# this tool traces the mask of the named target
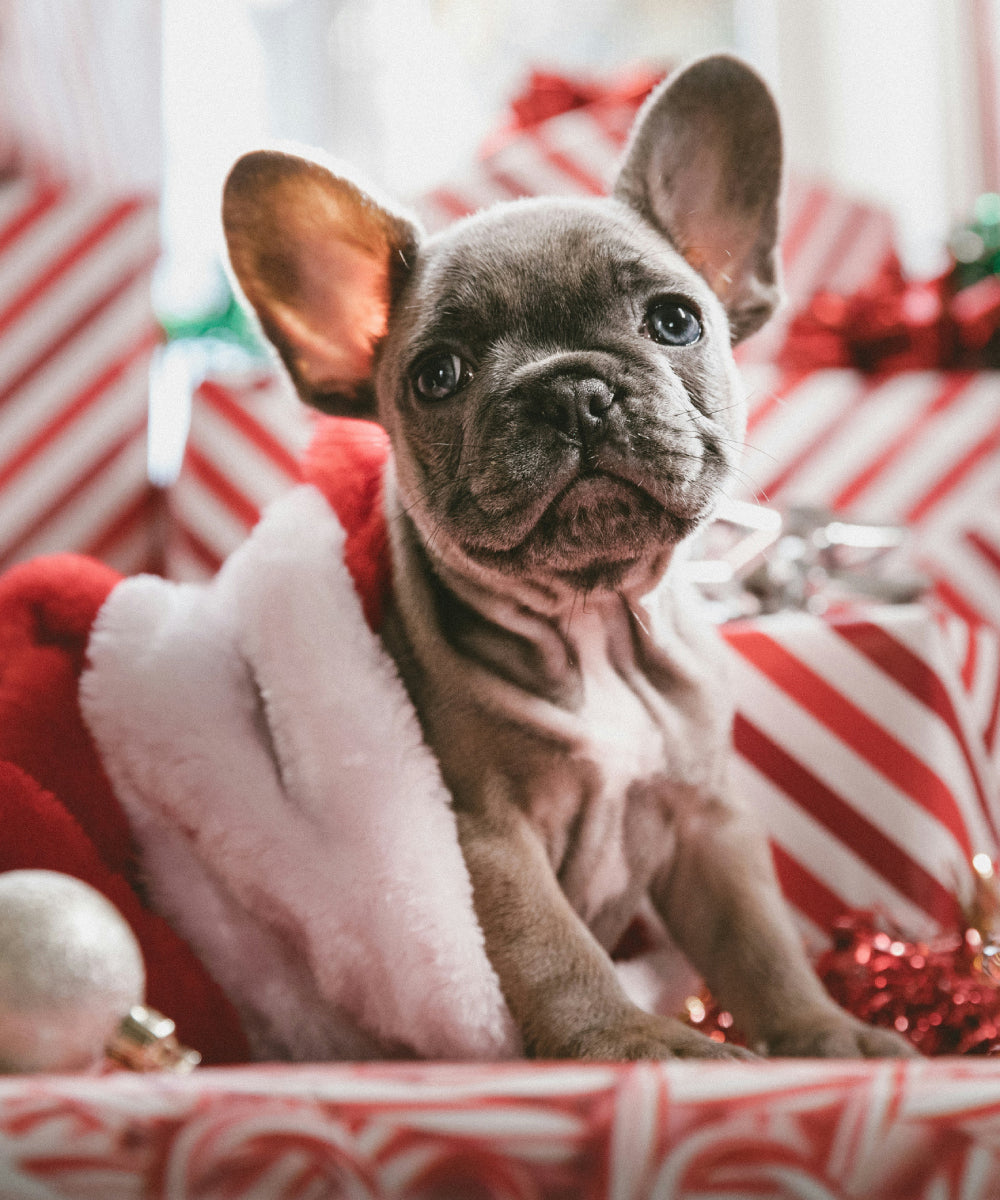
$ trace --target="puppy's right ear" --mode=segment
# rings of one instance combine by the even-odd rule
[[[390,306],[415,255],[419,235],[413,224],[379,205],[351,182],[311,160],[274,150],[248,153],[235,164],[224,186],[222,218],[231,263],[240,287],[257,314],[265,334],[276,347],[303,399],[324,412],[374,418],[376,414],[371,375],[375,348],[387,330]]]

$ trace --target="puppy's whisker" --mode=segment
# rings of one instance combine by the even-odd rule
[[[635,608],[635,607],[628,603],[625,597],[619,593],[620,598],[624,604],[628,604],[628,610],[639,627],[647,637],[651,636],[649,628]]]
[[[762,448],[751,443],[743,443],[743,448],[745,453],[751,453],[766,459],[773,464],[777,464],[779,460],[775,455],[767,451]]]

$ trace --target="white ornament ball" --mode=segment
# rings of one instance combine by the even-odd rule
[[[103,1060],[105,1043],[132,1006],[143,1002],[145,974],[140,948],[127,922],[106,898],[83,882],[65,874],[43,870],[19,870],[0,873],[0,1072],[73,1071],[91,1069]]]

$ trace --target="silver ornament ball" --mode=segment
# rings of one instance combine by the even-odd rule
[[[106,1041],[132,1006],[143,1002],[145,974],[141,952],[132,930],[116,908],[94,888],[71,876],[47,870],[19,870],[0,873],[0,1072],[75,1071],[88,1069],[102,1062]]]

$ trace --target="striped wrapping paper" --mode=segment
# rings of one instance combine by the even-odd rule
[[[309,440],[313,423],[312,412],[303,405],[286,379],[263,366],[207,380],[198,387],[193,398],[191,424],[181,473],[167,495],[169,515],[165,547],[165,573],[172,579],[191,581],[208,578],[244,539],[266,505],[300,481],[297,459]]]
[[[1000,631],[990,626],[970,623],[956,617],[942,616],[942,623],[950,644],[956,663],[960,664],[960,677],[968,698],[969,711],[975,727],[982,738],[996,770],[1000,774]]]
[[[933,580],[937,593],[949,607],[973,623],[1000,623],[1000,373],[918,371],[875,377],[841,369],[798,373],[760,366],[744,370],[751,410],[739,494],[777,505],[801,503],[825,506],[864,519],[897,523],[911,530],[913,556]]]
[[[784,890],[799,912],[810,944],[818,949],[832,922],[848,909],[873,907],[885,912],[909,938],[959,927],[973,898],[972,856],[982,853],[996,860],[1000,846],[1000,786],[984,735],[983,709],[995,707],[1000,678],[995,639],[987,646],[966,629],[965,661],[959,655],[960,632],[943,628],[926,606],[874,606],[858,613],[822,619],[805,613],[785,613],[723,627],[731,657],[737,712],[735,724],[736,785],[768,825]]]
[[[159,241],[156,198],[147,193],[127,194],[56,182],[40,175],[12,179],[0,185],[0,568],[27,557],[60,550],[77,550],[97,556],[126,572],[154,565],[159,497],[146,482],[146,436],[149,362],[160,336],[148,292]]]
[[[203,1070],[182,1078],[161,1074],[94,1077],[8,1077],[0,1082],[0,1170],[8,1200],[64,1196],[135,1200],[139,1197],[264,1197],[281,1200],[336,1196],[364,1200],[676,1200],[796,1197],[805,1200],[994,1200],[1000,1192],[1000,1067],[994,1060],[940,1059],[935,1061],[454,1065],[350,1065]]]

